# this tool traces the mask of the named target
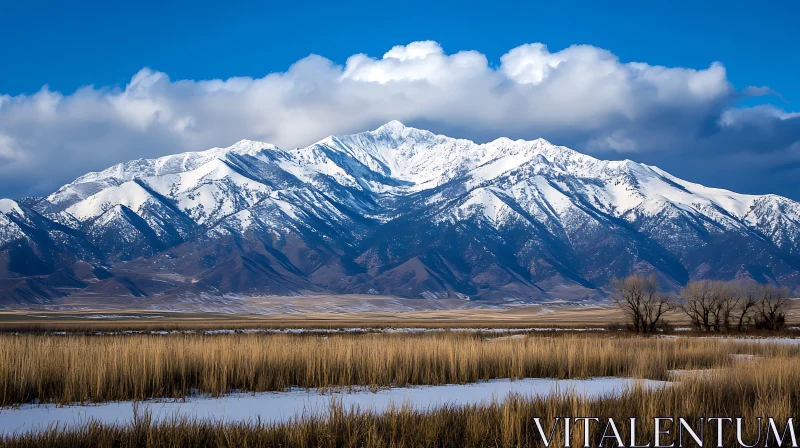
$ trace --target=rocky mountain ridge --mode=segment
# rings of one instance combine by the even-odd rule
[[[496,302],[603,300],[611,278],[635,272],[657,274],[666,286],[676,288],[693,278],[747,278],[799,288],[800,282],[800,203],[775,195],[745,195],[688,182],[655,167],[630,161],[605,161],[541,140],[526,141],[501,138],[483,145],[389,122],[373,131],[344,136],[331,136],[305,148],[284,150],[265,143],[243,140],[229,147],[126,162],[83,176],[46,197],[0,201],[0,306],[24,306],[32,304],[107,301],[165,304],[237,296],[340,294],[373,294],[415,298],[455,298]]]

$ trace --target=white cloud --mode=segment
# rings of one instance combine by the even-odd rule
[[[527,44],[511,50],[502,57],[494,68],[483,54],[472,50],[447,54],[437,42],[427,41],[392,47],[380,59],[357,53],[342,66],[316,54],[302,59],[283,72],[269,74],[261,78],[238,77],[225,80],[171,80],[167,74],[149,69],[140,70],[125,87],[84,87],[67,96],[44,87],[35,95],[0,96],[0,149],[0,195],[45,192],[89,170],[101,169],[119,161],[231,144],[242,138],[264,140],[286,148],[308,144],[330,134],[367,130],[392,119],[425,125],[441,131],[458,131],[468,138],[487,139],[505,136],[516,138],[544,137],[588,151],[643,151],[687,144],[708,121],[724,123],[723,114],[739,94],[731,86],[724,67],[717,62],[702,70],[654,66],[643,63],[623,63],[609,51],[586,45],[574,46],[552,53],[542,44]]]
[[[490,73],[486,56],[474,51],[464,51],[451,55],[446,55],[439,44],[431,41],[412,43],[406,46],[395,46],[379,60],[373,59],[363,53],[349,58],[339,81],[344,82],[373,82],[383,84],[394,82],[424,82],[438,88],[447,88],[446,84],[467,79],[486,76]]]
[[[431,41],[417,41],[405,46],[401,45],[398,45],[394,47],[384,55],[384,59],[395,59],[403,61],[418,59],[423,59],[430,55],[433,55],[442,53],[442,48],[437,42]]]
[[[632,139],[628,137],[621,131],[615,131],[610,134],[590,139],[587,143],[586,148],[591,151],[605,151],[628,152],[634,152],[636,149],[636,142]]]
[[[782,121],[800,117],[800,113],[794,112],[787,112],[771,105],[759,105],[759,106],[731,109],[725,111],[720,117],[719,124],[724,127],[734,127],[746,125],[771,125],[777,121]]]
[[[24,154],[19,150],[17,145],[15,141],[11,136],[1,133],[0,134],[0,161],[4,161],[8,162],[23,157]]]

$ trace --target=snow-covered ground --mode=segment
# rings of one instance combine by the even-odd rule
[[[765,338],[721,338],[722,340],[727,342],[746,343],[776,344],[800,345],[800,339],[793,338],[771,337]]]
[[[780,337],[734,337],[712,336],[705,336],[703,337],[698,337],[695,339],[717,339],[723,342],[738,343],[747,343],[770,344],[800,345],[800,338]],[[682,337],[684,336],[664,336],[664,338],[675,338]]]
[[[182,401],[153,400],[142,402],[117,402],[83,406],[25,405],[18,408],[0,408],[0,436],[43,428],[57,423],[60,427],[82,425],[91,420],[109,424],[130,422],[133,418],[135,410],[140,414],[148,411],[156,421],[170,419],[174,417],[231,422],[240,421],[285,422],[296,417],[315,415],[324,416],[334,402],[339,403],[346,409],[356,407],[362,410],[381,412],[390,408],[405,405],[421,410],[430,409],[446,405],[467,405],[502,400],[512,393],[527,396],[538,396],[567,392],[590,397],[618,394],[626,389],[640,385],[647,388],[667,387],[668,382],[609,377],[584,380],[560,380],[548,379],[494,380],[472,384],[394,388],[372,392],[362,389],[327,393],[314,389],[250,394],[238,393],[216,398],[204,397],[192,397]]]

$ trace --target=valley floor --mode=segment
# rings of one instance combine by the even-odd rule
[[[0,330],[18,327],[36,326],[43,328],[70,327],[118,327],[135,328],[150,327],[179,328],[200,327],[204,328],[285,327],[309,328],[326,327],[380,327],[391,326],[414,327],[450,327],[454,326],[473,327],[574,327],[597,328],[623,321],[623,317],[617,309],[609,305],[571,306],[524,305],[509,307],[494,307],[463,309],[415,309],[397,312],[380,310],[362,311],[319,312],[310,307],[303,312],[256,314],[158,311],[130,309],[92,309],[65,311],[35,310],[0,311]]]
[[[685,330],[678,314],[672,317],[676,328],[645,338],[612,326],[623,321],[619,311],[609,306],[536,305],[467,309],[270,314],[181,313],[135,309],[4,311],[0,315],[0,446],[125,446],[365,446],[543,446],[532,419],[539,416],[548,427],[555,416],[595,416],[623,421],[634,415],[646,423],[636,430],[643,441],[652,436],[652,416],[684,417],[696,423],[700,417],[744,416],[746,440],[756,440],[756,417],[800,418],[800,330],[796,300],[785,332],[722,336]],[[603,427],[592,428],[592,437],[599,438]],[[730,433],[724,446],[735,446]],[[572,433],[583,434],[579,424]]]
[[[259,312],[186,311],[139,309],[121,305],[98,307],[89,304],[68,306],[42,306],[36,309],[16,310],[0,310],[0,331],[8,331],[16,328],[67,329],[89,328],[160,329],[201,328],[233,329],[258,328],[341,328],[402,327],[533,328],[603,328],[625,324],[625,317],[618,308],[609,304],[588,304],[582,305],[559,303],[537,304],[511,304],[507,305],[453,300],[425,300],[388,297],[347,295],[343,296],[278,297],[238,299],[249,303],[248,309]],[[788,327],[800,325],[800,299],[793,299],[787,315]],[[684,328],[689,323],[681,312],[671,312],[666,320],[675,327]]]

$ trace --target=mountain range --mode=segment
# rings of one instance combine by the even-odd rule
[[[296,296],[322,294],[366,294],[425,299],[446,298],[485,302],[590,301],[606,299],[611,279],[633,273],[655,273],[666,288],[676,289],[691,279],[749,279],[800,288],[800,204],[778,195],[745,195],[684,181],[654,166],[634,162],[600,160],[541,139],[529,141],[502,138],[483,144],[443,136],[392,121],[371,132],[328,137],[308,147],[284,150],[270,144],[244,140],[229,147],[130,161],[82,176],[46,197],[0,200],[0,306],[13,307],[54,304],[110,302],[143,305],[212,301],[230,297]]]

